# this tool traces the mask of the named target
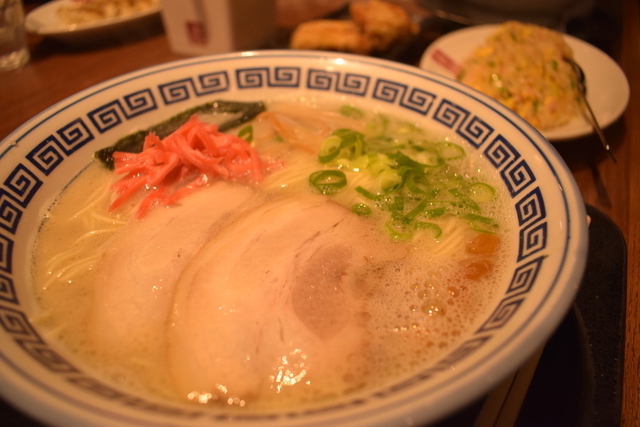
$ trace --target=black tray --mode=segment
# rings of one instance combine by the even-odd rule
[[[589,247],[586,271],[575,302],[562,323],[545,345],[529,388],[514,425],[518,427],[560,426],[567,427],[577,426],[606,427],[620,425],[624,346],[624,332],[627,255],[626,244],[620,230],[608,217],[594,207],[587,205],[587,212],[591,219],[589,230]],[[485,397],[439,423],[437,427],[461,427],[474,425],[486,401]]]

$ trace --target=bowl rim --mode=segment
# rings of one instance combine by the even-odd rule
[[[536,130],[505,107],[486,96],[449,79],[421,69],[381,59],[345,54],[311,51],[289,51],[270,50],[266,51],[239,52],[183,59],[153,66],[121,75],[90,87],[68,97],[46,109],[26,122],[6,137],[0,144],[0,162],[11,148],[26,138],[34,130],[63,110],[67,109],[91,96],[130,81],[134,81],[161,72],[215,62],[233,60],[244,58],[271,59],[276,58],[292,58],[331,61],[338,59],[361,66],[374,66],[384,69],[393,70],[428,79],[463,93],[467,96],[489,107],[526,133],[529,141],[553,172],[558,183],[566,186],[573,191],[563,191],[565,216],[570,220],[568,227],[572,233],[570,242],[574,258],[572,267],[560,269],[554,281],[561,281],[574,284],[570,286],[565,286],[554,307],[544,306],[548,315],[546,322],[526,337],[540,344],[555,330],[568,310],[575,294],[586,264],[587,237],[586,228],[586,212],[578,188],[568,167],[548,141]],[[488,383],[495,385],[504,376],[510,373],[509,369],[495,361],[487,365],[494,374],[490,376],[478,373],[470,386],[458,392],[462,399],[468,403],[479,395],[478,388]],[[30,406],[0,386],[0,394],[22,409],[30,412]],[[453,406],[460,408],[459,404],[440,402],[440,412],[442,416],[450,412]],[[522,363],[534,349],[528,352],[513,350],[515,359]],[[51,407],[47,418],[55,415],[64,417],[70,414],[69,410],[59,415],[59,408]],[[524,337],[511,341],[509,346],[515,348],[522,344]],[[25,390],[23,398],[41,390]],[[7,360],[4,354],[0,350],[0,361]],[[575,211],[576,218],[570,215],[570,210]],[[416,400],[425,398],[416,396]]]

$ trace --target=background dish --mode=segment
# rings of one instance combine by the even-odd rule
[[[459,346],[434,365],[387,387],[306,413],[296,412],[274,416],[252,417],[252,425],[396,425],[410,419],[419,424],[434,421],[480,396],[528,358],[556,328],[572,303],[585,266],[587,233],[584,205],[571,174],[554,149],[542,136],[508,109],[447,78],[411,67],[373,58],[316,52],[267,51],[194,58],[145,69],[93,86],[49,108],[9,135],[0,146],[0,198],[5,214],[0,225],[0,284],[0,394],[29,414],[55,425],[136,425],[209,425],[216,415],[197,406],[173,404],[131,394],[91,372],[31,322],[37,308],[30,287],[30,249],[44,210],[71,179],[91,161],[94,150],[109,145],[120,136],[159,122],[191,106],[214,99],[263,100],[302,96],[377,107],[461,138],[467,150],[481,150],[514,202],[511,223],[520,245],[509,264],[514,273],[494,306],[470,336],[465,336]]]
[[[103,38],[132,28],[149,25],[160,21],[160,6],[153,7],[145,10],[121,17],[107,19],[78,24],[68,24],[58,17],[57,11],[61,6],[71,4],[72,0],[55,0],[41,6],[28,13],[25,19],[25,25],[28,32],[65,41],[88,41],[98,38]]]
[[[527,0],[516,2],[505,0],[460,0],[456,1],[440,0],[418,0],[419,3],[439,16],[464,25],[498,24],[506,20],[519,20],[534,23],[552,28],[560,28],[570,20],[585,15],[593,8],[594,0],[563,0],[555,2],[542,2],[534,0]]]
[[[601,126],[605,127],[611,124],[620,117],[626,108],[629,100],[630,92],[628,81],[624,73],[616,63],[606,54],[592,45],[572,36],[565,35],[566,42],[572,49],[576,60],[582,67],[586,75],[587,91],[587,97]],[[474,50],[479,45],[496,29],[497,25],[481,25],[462,29],[448,34],[439,38],[430,45],[421,58],[419,67],[455,79],[455,74],[436,59],[437,53],[442,52],[458,64],[462,63]],[[572,139],[590,134],[593,130],[590,124],[582,117],[576,117],[572,122],[557,128],[541,131],[546,138],[555,142]]]

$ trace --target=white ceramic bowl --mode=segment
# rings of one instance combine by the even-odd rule
[[[417,425],[437,420],[481,396],[525,361],[559,325],[576,293],[585,265],[587,240],[585,207],[571,174],[552,146],[534,129],[509,110],[481,94],[455,82],[417,68],[366,57],[303,51],[267,51],[195,58],[145,69],[96,85],[53,106],[20,127],[3,141],[0,149],[0,391],[4,398],[38,419],[60,426],[127,425],[167,426],[236,425],[283,426],[296,425]],[[31,320],[37,308],[31,287],[30,270],[31,249],[43,214],[58,193],[92,160],[92,153],[133,130],[148,127],[187,108],[213,99],[267,100],[294,94],[346,101],[383,108],[389,112],[419,121],[424,127],[455,134],[467,145],[466,149],[486,157],[512,201],[514,228],[519,244],[510,261],[512,272],[494,306],[469,335],[462,337],[455,349],[431,366],[386,387],[309,411],[292,410],[276,417],[253,416],[243,420],[218,418],[203,408],[155,401],[119,388],[105,378],[98,378],[56,343],[47,341]]]

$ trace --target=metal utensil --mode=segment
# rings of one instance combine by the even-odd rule
[[[616,159],[611,151],[610,146],[605,136],[587,99],[586,93],[587,93],[585,73],[577,62],[571,58],[563,57],[564,61],[571,65],[576,75],[577,79],[578,89],[582,99],[583,103],[586,108],[588,114],[588,118],[591,124],[598,136],[604,148],[613,162],[617,163]]]

